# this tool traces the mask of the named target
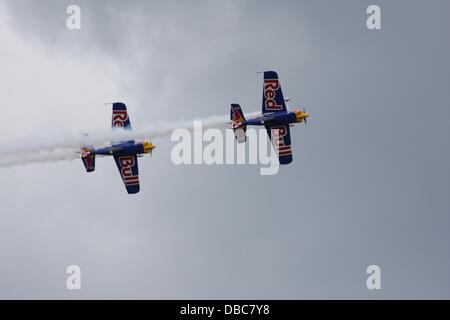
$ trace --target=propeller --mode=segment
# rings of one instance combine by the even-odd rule
[[[151,148],[149,154],[150,152],[150,157],[152,157],[153,149],[155,148]],[[152,140],[149,140],[150,144],[152,145],[154,144],[150,141]]]
[[[305,125],[307,125],[307,117],[304,118]],[[303,107],[303,113],[306,114],[306,111]]]

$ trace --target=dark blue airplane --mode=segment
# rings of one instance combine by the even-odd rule
[[[231,123],[231,127],[234,131],[237,142],[242,143],[246,141],[245,133],[247,125],[265,126],[268,134],[278,155],[280,164],[288,164],[292,162],[292,153],[290,131],[289,127],[295,123],[306,122],[309,115],[306,111],[296,110],[288,111],[286,107],[286,103],[290,99],[284,99],[277,73],[273,71],[266,71],[264,74],[263,97],[262,104],[262,115],[246,120],[239,104],[231,104],[231,110],[230,115]]]
[[[96,149],[93,147],[83,147],[80,152],[82,160],[87,172],[91,172],[95,170],[95,155],[106,156],[113,156],[127,191],[130,194],[134,194],[140,191],[138,164],[138,158],[146,154],[151,153],[156,146],[152,144],[149,140],[144,140],[140,141],[130,140],[111,144],[111,146]],[[122,128],[126,130],[131,130],[131,125],[125,103],[116,102],[112,104],[112,128]]]

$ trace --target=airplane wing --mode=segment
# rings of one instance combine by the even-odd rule
[[[277,73],[273,71],[265,71],[264,74],[263,95],[262,106],[262,114],[266,113],[280,111],[285,111],[287,110],[284,98],[282,92],[281,85],[279,81]]]
[[[266,130],[278,155],[280,164],[282,165],[291,163],[293,159],[292,154],[291,140],[290,133],[289,124],[268,127],[270,126],[266,126]]]
[[[128,114],[127,109],[125,104],[120,102],[115,102],[117,103],[113,103],[112,114],[112,128],[122,128],[131,130],[131,123]]]
[[[119,129],[130,130],[132,129],[131,124],[127,110],[126,105],[120,102],[116,102],[111,105],[113,105],[112,110],[112,120],[111,124],[113,129]],[[112,141],[112,145],[113,145],[124,142],[126,141]]]
[[[129,194],[134,194],[140,192],[139,175],[137,155],[123,156],[117,156],[117,154],[114,158],[118,169],[121,175],[122,179]]]

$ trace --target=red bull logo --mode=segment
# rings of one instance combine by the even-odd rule
[[[233,107],[232,105],[231,112],[231,122],[230,126],[232,129],[236,129],[240,127],[242,122],[246,121],[241,113],[241,112],[239,107]]]
[[[238,109],[234,108],[232,108],[232,121],[237,122],[241,122],[243,120],[240,113],[239,113]]]
[[[272,127],[271,130],[272,138],[275,150],[280,157],[283,156],[287,156],[292,154],[292,149],[290,144],[286,145],[285,141],[284,137],[285,138],[287,134],[287,130],[285,126],[275,126],[277,127]]]
[[[265,79],[264,82],[264,90],[263,94],[265,99],[265,109],[269,111],[277,111],[282,110],[282,105],[278,105],[275,100],[276,96],[276,92],[280,87],[279,80],[277,79]]]
[[[138,185],[139,183],[139,177],[134,175],[133,174],[132,169],[135,165],[135,160],[133,156],[124,156],[118,158],[118,162],[121,168],[120,171],[125,185],[127,186],[134,185]]]
[[[124,127],[124,123],[128,120],[128,115],[126,110],[113,110],[112,122],[112,126],[115,127]]]

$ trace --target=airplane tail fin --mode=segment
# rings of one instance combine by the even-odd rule
[[[246,141],[246,125],[241,123],[245,122],[245,118],[241,108],[239,104],[231,104],[230,118],[231,122],[231,127],[234,131],[235,137],[238,142],[238,143],[242,143]]]
[[[91,151],[93,149],[89,148],[81,148],[81,153],[80,151],[81,159],[87,172],[93,172],[95,169],[95,154],[92,154]]]

